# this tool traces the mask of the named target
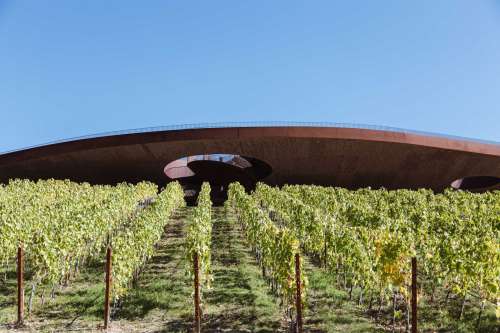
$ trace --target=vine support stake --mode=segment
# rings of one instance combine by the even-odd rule
[[[412,291],[411,305],[412,311],[412,321],[411,332],[413,333],[417,333],[418,329],[417,328],[417,259],[416,257],[412,257],[411,261],[412,275],[412,283],[411,287]]]
[[[106,268],[105,266],[106,273],[105,284],[106,282],[105,292],[104,315],[104,329],[108,329],[110,316],[110,300],[111,286],[111,282],[112,276],[111,278],[112,262],[112,251],[111,246],[107,246],[106,257]]]
[[[18,246],[17,255],[17,302],[18,300],[17,309],[17,325],[22,326],[24,322],[24,253],[22,244]]]
[[[196,333],[200,333],[201,331],[200,305],[200,299],[199,276],[199,255],[196,251],[193,256],[194,256],[193,260],[194,268],[194,307],[195,305],[194,312],[194,332]]]
[[[295,269],[296,291],[296,316],[297,314],[296,323],[296,332],[298,333],[302,333],[303,331],[302,312],[301,287],[301,279],[300,258],[300,254],[296,252],[295,257]]]

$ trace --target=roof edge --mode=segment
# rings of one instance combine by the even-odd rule
[[[0,152],[0,156],[7,155],[13,153],[64,143],[89,139],[94,139],[121,135],[147,133],[182,130],[197,129],[231,128],[272,127],[307,127],[330,128],[362,129],[407,134],[446,139],[450,140],[491,145],[500,147],[500,142],[437,133],[424,131],[404,129],[403,128],[365,124],[326,122],[311,122],[289,121],[255,121],[251,122],[224,122],[184,124],[150,127],[139,128],[104,132],[73,137],[65,139],[56,140],[40,144]]]

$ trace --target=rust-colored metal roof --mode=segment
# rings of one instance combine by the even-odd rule
[[[440,192],[455,180],[468,177],[486,176],[500,179],[500,144],[414,132],[368,128],[302,125],[286,126],[272,124],[267,126],[243,126],[154,130],[83,138],[20,150],[0,155],[0,182],[6,182],[12,178],[67,178],[77,181],[111,184],[124,181],[133,182],[149,180],[162,185],[168,181],[163,169],[168,163],[185,156],[220,153],[246,156],[266,162],[272,167],[272,173],[263,180],[270,184],[307,184],[332,185],[353,188],[365,187],[408,188],[430,188]]]

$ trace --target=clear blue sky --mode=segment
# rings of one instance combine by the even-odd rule
[[[391,126],[500,141],[500,0],[359,1],[117,1],[46,1],[0,0],[0,151],[91,133],[141,127],[202,122],[272,120],[348,122]]]

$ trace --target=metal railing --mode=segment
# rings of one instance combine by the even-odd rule
[[[496,145],[500,146],[500,142],[463,137],[416,130],[411,130],[394,127],[364,124],[328,122],[310,122],[288,121],[253,121],[249,122],[221,122],[207,123],[185,124],[151,127],[139,128],[106,132],[80,136],[48,142],[43,144],[29,146],[27,147],[5,151],[0,154],[1,155],[15,152],[45,146],[74,141],[88,139],[120,135],[145,133],[148,132],[155,132],[197,129],[222,128],[241,127],[321,127],[344,128],[364,129],[395,132],[451,139]]]

